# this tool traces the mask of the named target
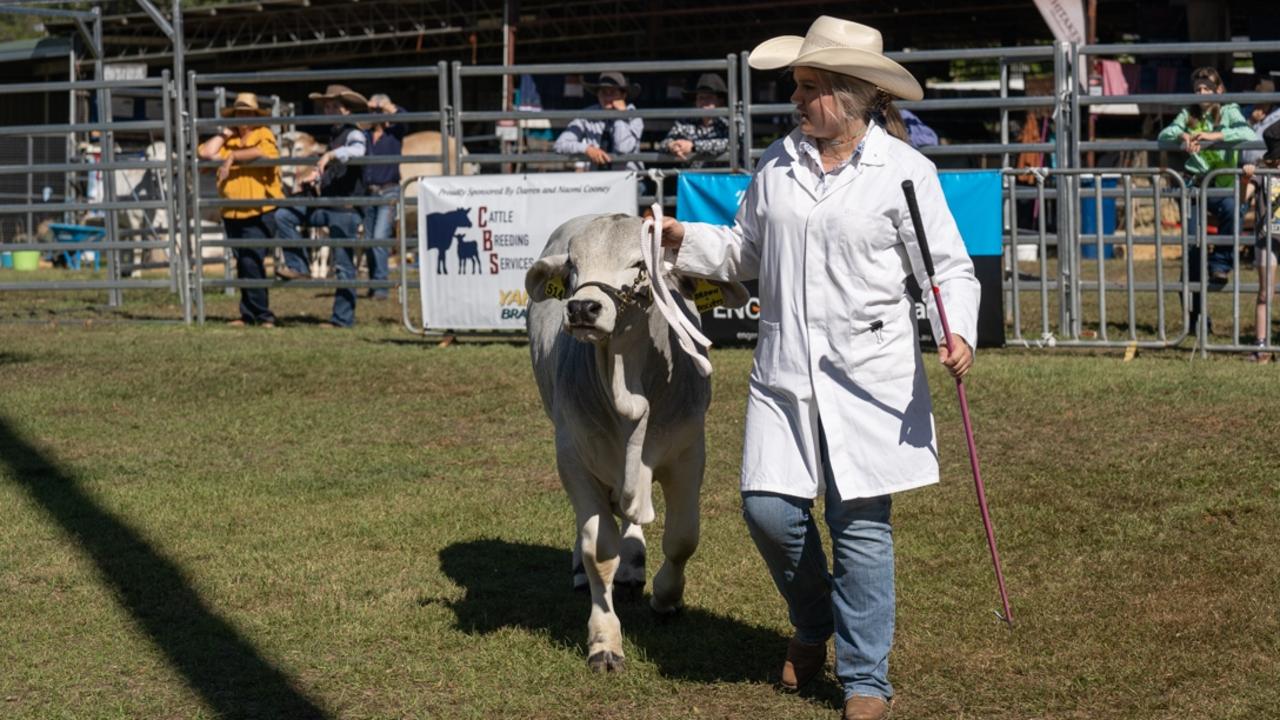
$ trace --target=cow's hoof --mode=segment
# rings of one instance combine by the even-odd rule
[[[684,606],[681,604],[669,607],[660,607],[654,603],[651,598],[650,608],[656,620],[659,624],[663,624],[673,621],[683,614]]]
[[[640,601],[643,597],[644,581],[638,582],[615,582],[613,588],[614,598],[622,602],[633,603]]]
[[[621,655],[616,655],[609,651],[600,651],[588,657],[588,664],[591,670],[598,673],[615,672],[622,672],[625,668],[625,658]]]

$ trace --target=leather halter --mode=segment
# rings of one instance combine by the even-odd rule
[[[653,299],[645,269],[641,268],[634,284],[615,287],[603,282],[591,281],[579,284],[574,289],[574,295],[583,288],[590,287],[595,287],[599,289],[613,301],[619,311],[633,305],[641,309],[647,309],[652,303]]]

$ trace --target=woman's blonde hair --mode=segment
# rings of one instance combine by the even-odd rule
[[[816,72],[818,88],[824,93],[829,92],[836,102],[836,120],[845,125],[855,117],[869,123],[873,119],[895,138],[908,143],[908,132],[892,96],[872,83],[853,77],[818,68],[810,68]]]

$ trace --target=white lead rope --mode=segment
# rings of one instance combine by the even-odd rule
[[[663,219],[662,206],[656,203],[651,206],[652,218],[644,220],[641,237],[642,255],[647,273],[653,286],[653,302],[675,333],[679,346],[691,357],[701,376],[706,377],[712,373],[711,362],[700,352],[700,348],[709,348],[712,343],[677,305],[665,282],[666,269],[674,264],[674,252],[664,250],[661,243]]]

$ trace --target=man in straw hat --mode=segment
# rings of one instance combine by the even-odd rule
[[[585,155],[595,169],[644,169],[640,162],[615,163],[612,156],[638,153],[643,127],[643,119],[637,117],[629,118],[624,116],[613,119],[574,118],[553,144],[555,152],[568,155]],[[583,82],[584,87],[596,95],[598,102],[585,110],[635,111],[635,106],[628,101],[639,95],[640,85],[629,82],[623,73],[614,71],[601,73],[597,83]]]
[[[676,121],[660,145],[667,152],[684,161],[692,160],[695,155],[710,160],[721,155],[728,149],[730,128],[728,118],[708,116],[697,118],[684,118]],[[728,89],[723,78],[714,73],[704,73],[699,77],[694,89],[682,91],[685,97],[693,101],[693,107],[703,110],[713,110],[727,105]]]
[[[283,198],[279,166],[245,165],[256,159],[274,159],[279,157],[278,142],[270,128],[258,123],[244,122],[227,126],[199,146],[198,155],[201,160],[223,160],[217,171],[219,195],[224,198],[238,200],[268,200]],[[224,207],[221,211],[226,237],[230,239],[267,239],[275,236],[275,205],[265,204],[255,207]],[[241,288],[240,317],[230,323],[239,326],[255,324],[273,328],[276,320],[269,307],[269,296],[266,288]],[[233,247],[238,279],[257,280],[265,279],[264,257],[267,247]],[[223,109],[220,114],[225,118],[233,117],[247,120],[271,115],[268,110],[260,108],[255,93],[239,93],[231,106]]]
[[[308,97],[319,104],[322,114],[335,116],[327,151],[319,159],[313,171],[303,177],[300,181],[310,194],[334,200],[321,206],[282,208],[277,214],[278,238],[295,240],[301,238],[299,226],[327,227],[331,239],[356,239],[361,214],[345,200],[365,194],[362,168],[346,164],[351,159],[367,155],[367,140],[364,132],[348,119],[351,113],[366,113],[368,103],[363,96],[342,85],[334,84],[327,87],[324,93],[311,93]],[[355,321],[356,291],[352,288],[337,288],[331,318],[323,327],[351,327]],[[298,247],[284,247],[285,267],[277,269],[277,276],[286,279],[308,278],[310,274],[305,249]],[[336,277],[339,281],[353,280],[357,277],[352,249],[335,244],[333,248]]]
[[[741,479],[744,517],[751,535],[787,605],[794,630],[782,665],[781,686],[794,691],[824,670],[828,638],[835,637],[835,672],[844,692],[844,719],[886,718],[894,692],[887,675],[896,614],[890,494],[938,482],[938,461],[929,393],[906,279],[913,273],[921,287],[929,287],[901,183],[913,182],[952,330],[952,353],[939,349],[941,363],[958,378],[972,366],[980,288],[932,164],[909,145],[893,99],[921,99],[922,88],[909,72],[883,54],[881,34],[871,27],[831,17],[819,17],[804,36],[776,37],[757,46],[748,60],[758,70],[789,68],[797,86],[791,97],[798,127],[768,148],[759,163],[732,228],[664,218],[664,244],[680,248],[676,263],[682,272],[723,281],[760,280],[760,332],[749,387]],[[829,571],[812,507],[820,495],[832,544],[833,569]],[[937,338],[942,336],[934,306],[928,301]]]

